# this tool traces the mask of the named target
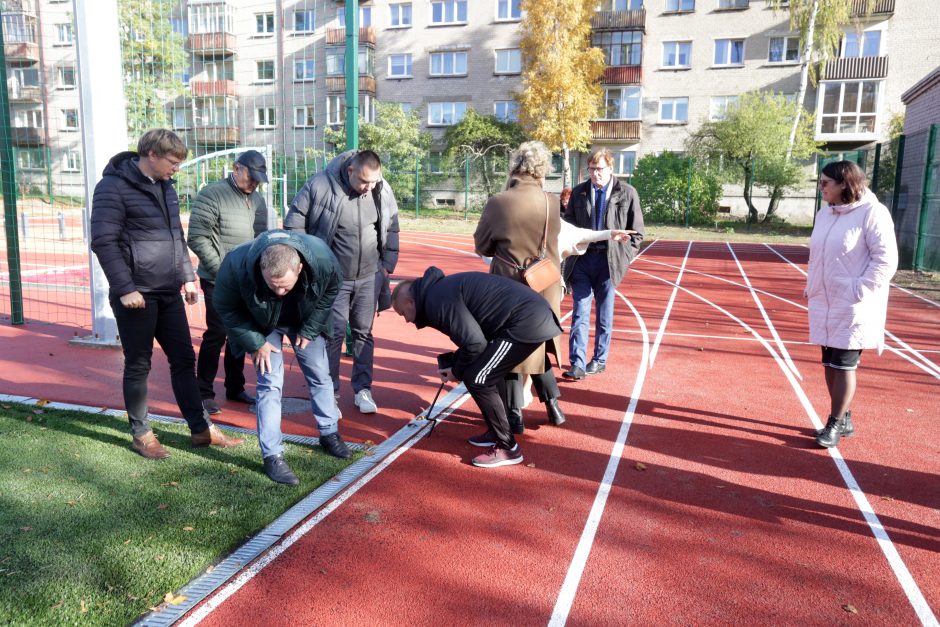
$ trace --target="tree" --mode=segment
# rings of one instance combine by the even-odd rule
[[[172,29],[171,17],[173,9],[177,4],[176,0],[119,0],[119,11],[122,64],[124,75],[124,91],[127,103],[128,132],[131,138],[137,138],[150,128],[167,126],[169,121],[166,103],[182,93],[184,88],[181,78],[187,66],[187,61],[183,37]]]
[[[522,76],[522,92],[519,98],[521,123],[532,138],[543,142],[553,151],[561,150],[564,156],[562,185],[568,187],[570,178],[569,154],[571,149],[586,150],[592,141],[590,120],[597,116],[602,97],[599,80],[605,68],[604,53],[590,44],[591,20],[596,4],[593,0],[522,0],[521,8],[526,12],[521,26]]]
[[[790,28],[799,33],[801,56],[800,84],[797,96],[797,111],[792,123],[788,140],[786,158],[791,159],[797,140],[808,82],[811,77],[815,85],[818,81],[820,68],[824,71],[826,59],[838,56],[839,47],[843,34],[842,27],[851,21],[855,8],[861,8],[862,15],[868,15],[873,11],[876,0],[771,0],[774,11],[788,7],[790,19]]]
[[[763,92],[749,92],[741,96],[735,107],[730,107],[724,120],[705,122],[697,131],[690,135],[687,146],[692,155],[731,167],[723,168],[728,180],[743,182],[743,196],[747,204],[750,222],[757,222],[758,212],[753,202],[754,185],[767,187],[770,193],[770,202],[767,209],[765,220],[774,214],[785,189],[799,185],[802,181],[803,170],[794,160],[807,159],[816,152],[817,145],[813,138],[813,121],[810,115],[801,115],[792,151],[788,146],[787,140],[797,107],[789,102],[784,96]]]
[[[432,134],[420,131],[421,121],[415,111],[406,113],[399,103],[378,101],[376,105],[376,122],[361,124],[359,130],[361,149],[369,149],[378,153],[383,161],[383,177],[391,186],[400,202],[414,197],[416,160],[426,158],[430,149],[432,141]],[[345,127],[334,128],[328,127],[324,133],[325,141],[337,146],[345,146],[346,142]]]
[[[689,224],[709,224],[713,222],[718,208],[718,201],[722,194],[722,186],[715,168],[696,167],[692,159],[667,152],[657,155],[652,154],[639,159],[629,183],[637,190],[647,220],[654,222],[684,222],[683,210],[688,211]]]
[[[517,147],[527,139],[521,126],[514,122],[502,121],[492,115],[480,115],[473,108],[469,108],[464,117],[459,123],[448,128],[444,136],[447,157],[451,159],[469,159],[474,171],[483,182],[484,193],[488,197],[497,192],[502,182],[493,179],[496,164],[502,161],[508,151]]]

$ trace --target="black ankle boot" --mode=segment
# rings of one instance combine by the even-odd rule
[[[511,432],[516,435],[524,433],[524,426],[522,413],[522,409],[509,409],[507,415],[508,420]]]
[[[566,420],[565,416],[557,402],[557,398],[548,399],[545,404],[549,422],[553,425],[558,426],[563,424]]]
[[[847,410],[843,416],[843,418],[840,424],[840,436],[848,438],[854,436],[854,425],[852,421],[852,414],[851,410]],[[820,436],[825,432],[825,427],[824,429],[815,430],[815,435]]]
[[[845,424],[845,415],[838,417],[830,416],[824,429],[816,438],[817,445],[826,448],[831,448],[837,446],[842,435],[842,430]]]

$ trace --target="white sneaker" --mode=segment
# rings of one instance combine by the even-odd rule
[[[375,413],[377,410],[377,406],[371,395],[371,391],[367,388],[359,391],[355,397],[355,404],[361,413],[368,414]]]

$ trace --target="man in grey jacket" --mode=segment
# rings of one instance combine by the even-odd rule
[[[354,361],[351,379],[356,405],[362,413],[374,413],[378,409],[372,395],[374,342],[372,334],[372,326],[377,307],[377,286],[387,291],[388,276],[396,267],[399,249],[398,209],[391,187],[382,180],[381,162],[377,154],[370,150],[345,152],[331,161],[325,170],[311,177],[293,199],[284,221],[285,229],[306,232],[325,241],[340,263],[344,280],[333,306],[334,331],[329,348],[330,372],[337,399],[340,387],[339,370],[340,354],[348,322],[352,332]]]
[[[236,357],[226,341],[226,330],[214,306],[213,295],[217,272],[226,254],[242,243],[250,241],[267,228],[267,208],[263,196],[256,190],[259,184],[268,182],[265,158],[258,151],[248,150],[238,157],[229,176],[200,190],[193,203],[188,231],[187,244],[199,259],[198,275],[204,296],[207,328],[203,335],[197,362],[197,375],[203,406],[209,414],[218,414],[221,410],[215,399],[214,382],[217,373],[220,354],[225,344],[224,364],[226,399],[237,402],[253,403],[255,399],[245,391],[244,356]]]

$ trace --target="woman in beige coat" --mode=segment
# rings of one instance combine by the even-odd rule
[[[561,227],[558,197],[543,191],[544,178],[551,171],[551,154],[542,142],[525,142],[510,156],[510,175],[504,191],[491,197],[487,203],[474,235],[476,251],[480,255],[493,258],[489,272],[524,282],[519,267],[527,265],[539,257],[541,251],[557,267],[560,262],[558,240]],[[546,405],[549,421],[557,426],[566,420],[557,400],[561,395],[551,365],[550,354],[557,364],[560,347],[557,337],[548,342],[515,369],[508,382],[507,406],[510,425],[514,433],[523,433],[522,409],[523,403],[522,379],[526,374],[531,375],[540,399]],[[559,318],[562,289],[560,281],[541,292]],[[546,242],[546,250],[542,251],[543,237]]]

